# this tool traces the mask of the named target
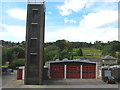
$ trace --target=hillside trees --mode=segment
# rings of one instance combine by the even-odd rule
[[[73,46],[72,48],[72,43],[66,40],[58,40],[53,44],[56,46],[60,48],[59,59],[61,60],[65,58],[71,59],[72,57],[72,52]]]
[[[53,44],[58,47],[59,47],[61,51],[65,49],[71,50],[72,49],[71,45],[72,47],[72,43],[66,40],[58,40]]]
[[[102,55],[110,55],[115,57],[119,57],[116,55],[116,52],[120,52],[120,42],[118,41],[111,41],[113,42],[108,42],[107,45],[104,46],[103,49]]]
[[[8,49],[6,48],[2,48],[2,65],[3,65],[7,62],[8,58],[7,57]]]
[[[95,43],[94,41],[93,47],[95,47],[97,49],[102,50],[104,45],[102,41],[96,41]]]
[[[49,60],[53,61],[54,61],[54,60],[59,58],[60,48],[56,46],[52,45],[51,46],[47,46],[44,51],[44,55],[45,61],[51,61]]]
[[[96,50],[97,48],[97,50],[101,51],[103,56],[108,55],[110,55],[116,57],[120,57],[120,42],[118,41],[111,41],[107,42],[97,41],[93,43],[89,42],[91,43],[85,42],[70,42],[66,40],[62,39],[64,40],[58,40],[55,42],[49,42],[45,43],[44,51],[44,55],[45,61],[47,61],[59,59],[61,60],[65,58],[72,59],[77,57],[77,58],[81,57],[81,58],[86,56],[84,55],[90,54],[95,52],[95,56],[99,54],[97,53],[96,55]],[[21,61],[17,59],[21,59],[25,58],[25,41],[24,41],[20,43],[21,42],[14,43],[16,42],[4,41],[2,39],[2,42],[4,47],[2,49],[2,57],[3,59],[2,64],[5,64],[6,61],[14,62],[19,61],[17,62]],[[95,49],[95,50],[91,51],[92,50],[91,48]],[[99,55],[99,56],[101,56],[101,52]],[[86,50],[84,49],[87,48]],[[23,61],[25,60],[20,60]]]
[[[6,61],[8,61],[12,63],[15,61],[16,61],[20,58],[25,58],[25,50],[19,47],[8,47],[10,48],[4,47],[2,51],[3,55],[2,53],[2,64],[4,65]]]

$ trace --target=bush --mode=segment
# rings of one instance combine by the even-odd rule
[[[12,67],[14,68],[20,66],[24,66],[25,64],[25,59],[24,58],[20,58],[15,60],[12,62]]]

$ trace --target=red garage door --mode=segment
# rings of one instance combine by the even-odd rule
[[[22,69],[19,69],[18,72],[18,80],[22,80],[22,76],[23,72],[22,74]]]
[[[80,65],[66,65],[66,78],[80,78]]]
[[[82,68],[82,78],[96,78],[96,66],[94,65],[83,65]]]
[[[64,78],[64,65],[50,65],[50,74],[51,78]]]

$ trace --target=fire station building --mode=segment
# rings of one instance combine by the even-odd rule
[[[64,60],[62,61],[55,61],[49,62],[49,73],[48,73],[51,78],[57,78],[66,79],[70,78],[77,79],[93,79],[97,78],[98,74],[98,66],[97,62],[92,62],[88,60]]]

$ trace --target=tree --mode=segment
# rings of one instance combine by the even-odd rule
[[[113,41],[109,42],[109,41],[105,44],[107,45],[104,45],[103,51],[102,55],[110,55],[116,57],[117,56],[116,52],[120,52],[120,42],[118,41]]]
[[[83,56],[83,53],[81,48],[80,47],[78,51],[77,52],[78,57],[79,56]]]
[[[108,45],[104,46],[104,48],[102,52],[102,54],[103,56],[108,55],[115,56],[115,52],[116,53],[112,48],[111,45]]]
[[[72,50],[72,46],[71,48],[72,44],[72,43],[66,40],[58,40],[53,44],[58,47],[59,47],[61,51],[62,51],[67,48],[68,50]]]
[[[65,49],[61,51],[59,57],[60,61],[61,60],[65,58],[69,58],[68,54],[68,50],[66,49]]]
[[[114,51],[120,51],[120,42],[118,41],[111,41],[113,42],[108,42],[108,44],[112,47],[110,48]]]
[[[56,46],[50,45],[52,46],[47,46],[45,49],[45,53],[44,51],[45,54],[44,55],[45,61],[52,61],[50,60],[54,61],[54,60],[59,58],[60,48]]]
[[[96,41],[93,46],[94,47],[97,49],[102,50],[103,48],[103,42],[101,41]]]
[[[8,49],[4,47],[2,49],[2,65],[4,65],[8,60],[7,55]]]
[[[24,66],[25,64],[25,59],[24,58],[21,58],[13,60],[12,65],[9,67],[14,68],[20,66]]]
[[[120,52],[118,52],[118,56],[117,54],[118,59],[120,59]]]
[[[15,59],[20,58],[25,58],[25,52],[22,48],[18,47],[12,47],[10,48],[4,48],[3,51],[2,58],[3,56],[3,61],[6,61],[6,60],[11,62]],[[4,63],[5,62],[3,62],[3,63]]]

